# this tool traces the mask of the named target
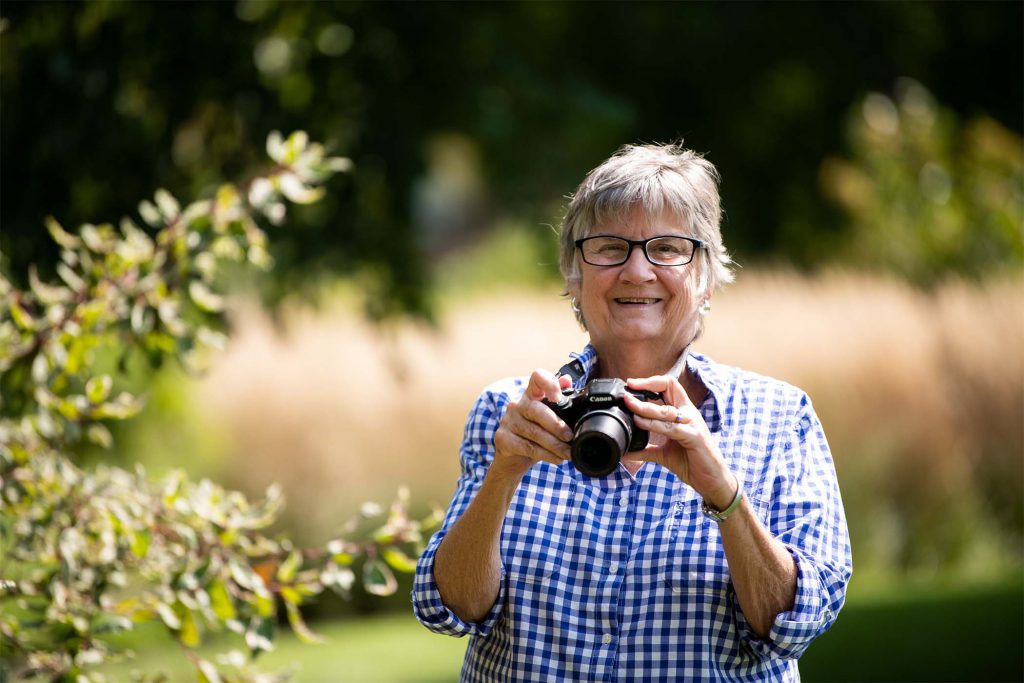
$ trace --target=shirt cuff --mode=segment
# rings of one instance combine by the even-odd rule
[[[797,568],[797,584],[793,608],[777,615],[767,638],[763,639],[756,635],[742,613],[737,600],[735,609],[737,622],[742,640],[762,659],[796,659],[802,654],[814,639],[828,629],[835,620],[836,615],[830,607],[821,584],[821,579],[816,566],[812,561],[793,548],[786,547],[794,558]]]
[[[437,544],[427,550],[419,561],[411,594],[414,614],[423,625],[436,633],[460,637],[467,635],[486,637],[493,629],[501,615],[505,597],[505,575],[503,566],[498,594],[494,603],[483,619],[477,622],[467,622],[458,617],[444,604],[439,590],[434,579],[433,566]]]

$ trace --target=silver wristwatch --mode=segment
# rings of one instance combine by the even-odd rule
[[[737,491],[731,503],[723,510],[717,510],[709,506],[706,501],[701,501],[701,511],[707,517],[719,523],[725,521],[739,506],[744,496],[744,491],[742,483],[737,477]]]

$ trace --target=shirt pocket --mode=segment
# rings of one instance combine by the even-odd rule
[[[717,524],[703,515],[701,511],[699,498],[675,501],[665,529],[666,541],[661,565],[664,582],[673,594],[700,597],[705,601],[726,601],[728,593],[730,578]]]
[[[547,579],[560,568],[574,504],[575,481],[560,485],[550,482],[530,483],[524,482],[520,486],[511,504],[503,525],[502,534],[502,546],[505,571],[513,579],[534,583]]]

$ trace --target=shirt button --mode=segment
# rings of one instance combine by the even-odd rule
[[[613,562],[608,567],[608,571],[612,574],[613,574],[617,573],[619,569],[619,565],[618,564]]]
[[[618,504],[623,507],[627,506],[629,503],[629,497],[628,493],[623,493],[618,500]]]
[[[612,634],[608,633],[607,633],[603,635],[602,642],[607,645],[607,644],[611,644],[613,642],[613,638]]]

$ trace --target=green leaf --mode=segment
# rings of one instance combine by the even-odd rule
[[[394,594],[397,588],[397,582],[393,573],[384,562],[378,559],[366,560],[363,569],[363,582],[365,590],[371,594],[379,596],[386,596]]]
[[[266,178],[260,177],[254,179],[250,186],[248,198],[251,205],[258,208],[263,206],[273,198],[274,190],[273,184]]]
[[[85,281],[80,277],[67,265],[63,263],[58,263],[56,267],[56,271],[60,278],[73,290],[77,292],[85,289],[86,285]]]
[[[155,607],[156,610],[161,619],[168,628],[174,631],[180,630],[182,625],[180,620],[171,606],[163,602],[158,602]]]
[[[201,639],[194,613],[183,605],[176,610],[181,617],[182,626],[179,634],[179,638],[184,645],[190,648],[195,648],[200,645]]]
[[[332,558],[335,562],[342,566],[350,566],[354,563],[355,557],[350,553],[346,551],[342,551],[335,554]]]
[[[203,282],[197,280],[190,283],[188,289],[190,297],[201,310],[212,313],[222,312],[224,308],[224,298],[210,290]]]
[[[281,596],[285,601],[285,602],[297,605],[301,604],[302,600],[301,594],[292,586],[283,586],[281,589]]]
[[[80,231],[81,239],[89,249],[95,253],[101,254],[110,252],[115,245],[116,237],[113,232],[112,227],[108,224],[97,226],[90,224],[86,224],[81,227]]]
[[[302,555],[298,550],[292,552],[280,566],[276,575],[278,581],[282,583],[290,583],[294,578],[302,562]]]
[[[278,163],[284,163],[285,149],[282,134],[276,130],[271,132],[268,136],[266,144],[266,151],[269,157],[274,161]]]
[[[109,396],[112,385],[112,378],[108,375],[104,374],[90,379],[86,384],[86,395],[91,403],[98,404],[102,402]]]
[[[256,593],[254,599],[255,606],[258,614],[262,617],[267,618],[274,616],[276,612],[275,603],[271,595],[262,593]]]
[[[318,644],[324,642],[323,638],[316,634],[308,628],[301,616],[298,606],[290,602],[285,603],[288,619],[292,629],[301,641],[308,644]]]
[[[200,659],[197,663],[197,667],[199,674],[198,680],[202,683],[221,683],[221,677],[215,665],[208,660]]]
[[[177,217],[180,212],[180,206],[176,199],[166,189],[160,188],[155,193],[155,198],[157,206],[162,214],[170,221]]]
[[[159,227],[165,223],[155,205],[147,200],[140,201],[138,208],[139,214],[146,223],[153,227]]]
[[[346,157],[332,157],[325,160],[328,168],[333,172],[346,172],[351,171],[354,166],[352,160]]]
[[[142,336],[151,331],[155,322],[155,317],[151,309],[141,303],[137,303],[132,306],[130,317],[131,330],[138,336]]]
[[[387,547],[382,552],[382,556],[386,563],[397,571],[405,573],[411,573],[415,571],[417,563],[416,561],[397,548],[393,547]]]
[[[145,557],[149,548],[151,540],[151,535],[148,529],[143,528],[135,531],[131,545],[131,552],[137,557],[141,559]]]
[[[16,299],[12,298],[9,302],[9,308],[14,321],[20,329],[31,333],[35,328],[35,321],[31,316],[19,303]]]
[[[49,375],[50,366],[48,358],[45,353],[39,353],[32,362],[31,369],[32,380],[39,385],[43,385],[47,383],[47,379]]]
[[[66,249],[75,249],[81,246],[81,240],[77,237],[65,231],[53,216],[47,216],[44,221],[47,228],[56,243]]]
[[[256,628],[250,627],[245,634],[245,641],[251,652],[254,657],[261,651],[269,651],[273,649],[273,639],[276,631],[274,619],[264,619],[256,622]]]
[[[284,163],[289,164],[293,164],[306,148],[309,141],[308,135],[305,131],[299,130],[290,134],[285,144],[285,154]]]
[[[307,186],[295,173],[282,173],[278,179],[279,187],[283,195],[289,200],[297,204],[311,204],[317,202],[324,196],[325,192],[324,188],[314,188]]]
[[[65,288],[60,286],[51,285],[40,280],[35,264],[31,264],[29,268],[29,281],[31,290],[43,304],[50,305],[58,303],[66,303],[72,299],[72,293]]]
[[[112,434],[106,426],[101,424],[93,424],[88,427],[86,434],[89,441],[105,449],[109,449],[113,443]]]
[[[223,581],[216,579],[208,585],[207,590],[211,600],[211,605],[215,615],[219,618],[224,620],[235,619],[237,615],[234,604],[226,587]]]

